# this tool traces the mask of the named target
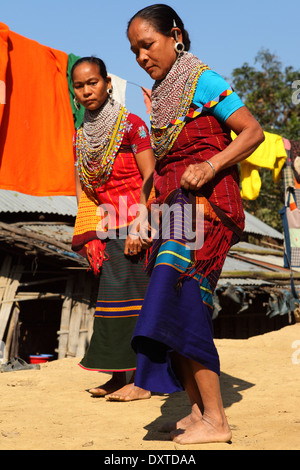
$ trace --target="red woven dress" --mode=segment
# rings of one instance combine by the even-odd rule
[[[238,240],[244,227],[244,215],[239,188],[238,168],[234,166],[218,173],[212,181],[204,186],[196,193],[188,192],[180,188],[181,177],[188,165],[203,162],[225,149],[231,141],[229,130],[225,123],[216,118],[211,111],[207,110],[194,119],[187,121],[168,154],[157,162],[155,177],[156,200],[152,203],[176,207],[175,216],[169,215],[170,234],[167,239],[163,234],[163,223],[161,223],[159,235],[154,242],[148,266],[148,270],[152,273],[140,316],[135,329],[132,344],[137,353],[138,363],[135,384],[143,388],[160,393],[170,393],[183,389],[172,369],[171,358],[172,351],[194,360],[218,374],[220,373],[219,357],[213,341],[213,326],[212,322],[213,302],[213,293],[230,246]],[[187,206],[192,208],[188,215],[192,224],[196,221],[192,232],[196,237],[198,228],[203,235],[203,243],[190,244],[191,240],[183,229],[184,225],[184,210]],[[200,227],[197,227],[197,215],[202,212]],[[193,103],[190,109],[191,115],[196,107]]]
[[[127,227],[134,218],[134,213],[130,214],[128,210],[132,205],[139,203],[142,182],[142,178],[136,162],[135,155],[151,147],[148,129],[144,122],[137,116],[129,114],[126,124],[126,128],[122,143],[115,159],[112,172],[108,181],[96,190],[97,202],[103,209],[100,213],[96,213],[97,207],[84,193],[80,201],[73,239],[73,249],[84,254],[89,243],[102,241],[103,247],[104,260],[100,269],[98,298],[95,313],[93,334],[85,356],[80,362],[80,366],[86,369],[100,371],[123,371],[134,370],[136,366],[136,356],[131,347],[130,342],[141,307],[149,279],[144,270],[144,258],[124,256],[125,238],[120,238],[120,230],[125,228],[127,234]],[[104,214],[104,209],[110,207],[110,217]],[[115,238],[106,238],[108,234]],[[100,234],[103,239],[99,240]]]

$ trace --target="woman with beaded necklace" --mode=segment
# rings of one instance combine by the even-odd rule
[[[238,241],[244,227],[244,214],[239,189],[237,163],[248,157],[264,139],[261,127],[223,78],[189,52],[190,44],[189,36],[181,19],[170,6],[158,4],[144,8],[134,15],[128,23],[127,34],[137,62],[154,80],[151,97],[151,111],[152,117],[151,138],[156,160],[154,183],[156,194],[153,204],[182,207],[181,218],[169,217],[169,236],[163,237],[164,217],[160,227],[163,234],[154,241],[147,268],[152,274],[133,337],[132,344],[137,353],[137,371],[134,384],[154,392],[169,393],[186,389],[191,405],[191,414],[175,423],[167,423],[160,431],[170,432],[171,439],[181,444],[216,442],[228,442],[231,438],[231,431],[224,412],[219,384],[220,367],[218,353],[213,341],[212,302],[213,293],[230,246]],[[186,213],[196,224],[191,232],[180,231],[185,225]],[[231,130],[238,136],[231,141]],[[191,208],[191,212],[184,212],[185,208]]]
[[[143,256],[145,245],[139,235],[137,222],[141,216],[137,209],[145,207],[152,187],[152,179],[154,167],[154,159],[147,127],[139,117],[128,112],[126,108],[112,98],[111,80],[107,73],[105,65],[102,60],[94,57],[83,57],[74,64],[71,73],[76,101],[85,108],[83,123],[75,133],[74,140],[76,191],[78,203],[78,210],[72,244],[73,250],[87,257],[94,272],[100,275],[99,289],[95,314],[93,335],[86,353],[80,363],[81,367],[90,370],[112,372],[112,378],[105,384],[89,390],[95,397],[104,396],[110,400],[126,401],[150,398],[151,392],[135,386],[133,380],[136,363],[136,357],[130,343],[131,338],[148,282],[148,277],[144,270]],[[130,384],[126,384],[126,374],[130,370],[133,374]]]

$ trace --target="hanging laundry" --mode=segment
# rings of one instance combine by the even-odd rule
[[[75,98],[75,95],[72,83],[71,71],[73,66],[80,57],[75,55],[71,53],[71,54],[68,55],[67,76],[69,92],[70,100],[73,116],[74,123],[76,129],[82,124],[84,113],[85,108],[78,103],[77,107],[74,102]]]
[[[117,101],[124,106],[125,106],[125,97],[126,93],[127,81],[124,79],[117,76],[113,74],[108,71],[108,76],[112,77],[111,78],[113,93],[113,98]]]
[[[296,181],[299,179],[300,171],[299,165],[300,161],[300,142],[296,141],[289,141],[284,138],[283,139],[287,153],[287,158],[285,164],[283,168],[283,176],[285,199],[285,205],[287,205],[287,199],[289,190],[293,188],[293,193],[295,197],[297,207],[300,207],[300,182]]]
[[[283,176],[285,199],[285,205],[279,212],[281,216],[283,226],[285,243],[284,244],[285,249],[284,256],[284,267],[289,268],[300,268],[300,190],[300,186],[297,180],[295,161],[299,158],[300,152],[300,142],[290,141],[283,139],[284,144],[287,152],[287,158],[283,170]],[[292,273],[291,271],[291,290],[296,297],[298,298],[295,288]]]
[[[290,140],[291,148],[290,152],[291,164],[295,179],[295,186],[296,188],[300,188],[300,142],[294,140]]]
[[[255,200],[259,195],[261,187],[261,179],[259,173],[259,168],[263,168],[271,170],[273,175],[273,181],[277,183],[280,179],[282,169],[287,158],[287,154],[282,137],[276,134],[272,134],[264,131],[265,140],[249,157],[240,163],[241,175],[241,194],[243,199],[248,200]],[[232,139],[236,138],[236,134],[232,133]]]
[[[281,216],[284,232],[285,243],[284,262],[284,267],[293,267],[300,268],[300,210],[297,206],[297,204],[294,193],[294,189],[290,188],[287,191],[287,200],[285,205],[279,212]]]
[[[0,107],[0,188],[38,196],[61,195],[75,195],[74,161],[73,157],[72,140],[75,129],[69,95],[67,76],[68,55],[63,52],[44,46],[35,41],[23,37],[13,32],[4,24],[0,22],[0,53],[1,57],[0,74],[0,81],[5,77],[6,93],[6,103]]]

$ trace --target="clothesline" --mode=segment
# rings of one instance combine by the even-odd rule
[[[147,110],[147,114],[150,114],[151,112],[151,90],[148,89],[142,86],[130,81],[127,81],[127,83],[134,85],[140,88],[142,88],[141,89],[143,93],[145,105]]]
[[[6,86],[6,104],[0,104],[0,188],[17,191],[37,196],[68,195],[75,195],[75,185],[73,168],[74,164],[72,144],[72,140],[75,129],[82,118],[83,109],[78,116],[73,107],[72,88],[70,78],[70,67],[78,57],[45,46],[10,31],[7,25],[0,23],[0,82]],[[265,140],[253,154],[240,164],[241,172],[241,192],[243,199],[250,200],[256,199],[259,195],[261,187],[259,168],[271,169],[275,183],[280,180],[287,155],[289,141],[278,135],[265,132]],[[151,109],[151,90],[133,81],[123,79],[111,74],[112,77],[116,99],[124,103],[127,83],[138,87],[142,90],[148,115]],[[34,94],[24,93],[24,82],[28,90],[33,89]],[[9,41],[13,47],[8,47]],[[10,68],[6,69],[9,62]]]

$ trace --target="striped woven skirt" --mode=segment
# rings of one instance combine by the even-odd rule
[[[99,288],[94,320],[94,328],[90,343],[86,353],[79,365],[85,369],[99,371],[123,371],[136,370],[136,355],[131,346],[131,339],[142,304],[149,280],[149,276],[144,272],[144,260],[139,257],[124,256],[125,239],[113,239],[106,242],[106,252],[109,258],[103,263],[100,275]]]
[[[182,385],[175,374],[172,364],[172,353],[176,352],[183,356],[199,363],[219,375],[220,371],[219,355],[214,343],[212,315],[213,309],[213,292],[221,272],[222,264],[229,248],[232,236],[232,232],[226,228],[203,199],[204,209],[204,226],[205,230],[203,249],[197,253],[198,258],[196,264],[193,251],[189,249],[186,239],[175,236],[180,227],[175,220],[171,220],[169,238],[156,240],[152,248],[153,260],[151,270],[151,276],[141,312],[136,325],[132,341],[132,345],[137,354],[137,369],[135,377],[135,384],[144,389],[159,393],[171,393],[182,390]],[[181,191],[177,191],[172,202],[183,206],[189,203],[189,198]],[[178,218],[180,225],[183,221]]]
[[[176,241],[168,240],[161,247],[151,277],[141,313],[135,329],[132,344],[137,353],[137,369],[135,377],[135,385],[153,392],[162,393],[171,393],[182,390],[182,386],[179,382],[172,368],[172,352],[176,351],[183,356],[192,359],[219,374],[219,357],[213,339],[212,308],[212,292],[205,278],[200,280],[197,276],[186,279],[179,290],[175,287],[181,272],[189,257],[185,247]]]

